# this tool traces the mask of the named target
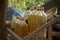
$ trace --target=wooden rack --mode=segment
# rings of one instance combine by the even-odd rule
[[[46,38],[46,40],[52,40],[52,35],[53,33],[52,33],[52,26],[56,21],[59,18],[59,16],[57,16],[56,15],[54,16],[55,11],[54,12],[52,12],[51,11],[50,12],[49,11],[47,13],[50,13],[50,17],[48,17],[49,20],[47,21],[48,22],[35,30],[37,29],[23,38],[19,37],[15,32],[12,31],[11,29],[7,28],[8,31],[8,37],[7,38],[11,40],[39,40],[37,33],[38,34],[38,32],[42,32],[42,30],[44,30],[44,29],[49,29],[47,31],[48,32],[48,38]],[[35,39],[33,39],[34,35],[36,35],[37,37]],[[51,18],[50,20],[49,18]],[[51,14],[53,14],[51,15]],[[55,10],[55,9],[54,9]]]
[[[53,25],[58,17],[53,17],[52,15],[52,19],[45,24],[43,25],[39,28],[38,28],[34,31],[25,37],[24,38],[20,38],[17,34],[10,29],[8,27],[7,29],[10,36],[11,40],[28,40],[32,37],[39,32],[41,32],[43,29],[48,28],[48,40],[52,40],[52,23]]]

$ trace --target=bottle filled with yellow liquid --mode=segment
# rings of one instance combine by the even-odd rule
[[[44,8],[41,8],[41,10],[39,12],[40,15],[42,15],[42,25],[46,24],[47,22],[47,16],[45,12],[44,13]],[[39,33],[40,39],[42,40],[46,40],[46,28],[40,32]]]
[[[42,25],[42,15],[39,15],[37,10],[30,11],[30,14],[28,16],[28,23],[30,31],[31,32],[35,31],[36,29]]]
[[[17,19],[16,17],[14,24],[13,23],[14,27],[14,32],[19,36],[22,38],[29,34],[29,31],[28,24],[26,24],[25,20]]]

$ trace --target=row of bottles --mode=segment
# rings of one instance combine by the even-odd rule
[[[34,31],[38,28],[45,24],[46,22],[47,24],[47,16],[44,12],[44,10],[35,9],[33,10],[27,10],[26,14],[27,12],[26,17],[25,21],[24,19],[20,19],[24,17],[20,17],[14,16],[12,18],[12,23],[14,27],[14,30],[16,34],[23,38],[24,37],[30,33]],[[46,33],[45,31],[44,35]],[[27,19],[27,23],[26,21]],[[44,30],[45,30],[45,29],[44,28]]]
[[[47,17],[46,12],[45,14],[43,9],[35,9],[33,10],[27,10],[28,23],[30,30],[30,32],[32,32],[37,28],[41,26],[47,22]]]
[[[32,32],[46,23],[47,23],[47,16],[43,9],[36,9],[32,10],[27,10],[28,15],[27,13],[28,19],[28,23],[30,31],[30,34]],[[42,30],[44,31],[38,32],[37,36],[38,38],[37,39],[40,40],[46,40],[46,29]],[[33,40],[37,40],[36,39],[36,37],[34,38],[33,36]]]

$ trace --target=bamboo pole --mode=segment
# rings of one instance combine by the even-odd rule
[[[5,20],[6,10],[8,2],[8,0],[0,0],[0,40],[7,40],[6,36],[7,38],[7,33],[5,25]]]

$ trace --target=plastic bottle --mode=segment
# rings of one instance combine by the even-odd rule
[[[39,10],[40,17],[41,15],[42,17],[42,24],[40,25],[43,25],[47,23],[47,16],[45,12],[44,14],[44,9],[43,8]],[[42,32],[39,32],[39,34],[40,40],[46,40],[46,27],[43,31],[42,29]],[[40,20],[40,19],[39,18],[39,20]]]
[[[17,16],[14,17],[17,19],[12,19],[16,21],[13,22],[14,30],[14,32],[19,36],[22,38],[29,34],[29,30],[28,25],[25,21],[26,20],[24,20],[17,18]]]
[[[42,16],[39,15],[37,10],[35,9],[31,11],[30,12],[28,18],[28,23],[30,27],[30,32],[32,32],[36,30],[37,28],[41,26],[42,22]]]

